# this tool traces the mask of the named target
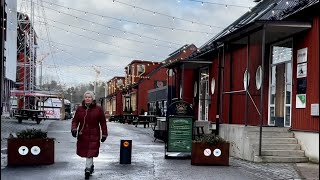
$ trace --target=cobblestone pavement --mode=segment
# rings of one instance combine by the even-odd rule
[[[272,180],[277,179],[302,179],[295,167],[295,163],[255,163],[242,160],[238,159],[234,159],[230,162],[232,166],[236,166],[240,168],[249,173],[262,178],[263,179],[268,179]]]
[[[319,164],[313,164],[313,166],[307,165],[311,163],[300,164],[302,163],[255,163],[242,160],[234,158],[230,158],[230,166],[232,167],[241,169],[245,173],[259,177],[259,179],[271,179],[269,180],[278,179],[306,179],[315,180],[319,179]],[[63,122],[56,120],[50,120],[42,121],[39,125],[32,121],[25,121],[21,124],[18,123],[16,119],[2,119],[1,128],[1,148],[6,148],[6,140],[10,133],[29,128],[35,128],[45,130],[47,130],[50,124],[53,125],[57,123],[59,124],[61,123],[70,125],[70,122]],[[153,132],[151,128],[144,128],[141,126],[135,127],[131,125],[122,125],[124,126],[128,126],[128,130],[133,130],[151,137],[153,137]],[[6,153],[1,153],[1,164],[2,170],[6,165]],[[109,123],[108,127],[117,126],[118,123]],[[161,141],[157,141],[158,143],[162,143]]]

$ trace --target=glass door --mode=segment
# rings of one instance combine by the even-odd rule
[[[200,78],[199,83],[200,81],[199,92],[199,111],[198,120],[203,120],[208,121],[209,99],[209,71],[207,67],[206,69],[204,69],[200,70]]]
[[[275,45],[272,46],[272,63],[270,68],[269,101],[269,119],[268,124],[273,126],[274,125],[280,127],[291,127],[291,118],[292,84],[292,41],[286,41],[286,42]]]

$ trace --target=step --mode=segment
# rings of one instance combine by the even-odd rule
[[[297,163],[308,162],[308,158],[306,157],[287,157],[271,156],[255,156],[254,158],[254,162],[268,162],[272,163],[270,162],[281,163]]]
[[[303,157],[305,156],[305,152],[302,150],[262,150],[261,153],[263,156],[274,156],[291,157]]]
[[[282,138],[262,138],[262,144],[297,144],[298,142],[298,140],[294,138],[284,138],[280,137]],[[259,143],[259,139],[255,137],[256,138],[250,138],[250,143],[255,144],[255,143]]]
[[[276,127],[270,126],[272,127],[268,126],[270,127],[262,127],[262,132],[271,132],[269,131],[274,132],[290,132],[289,129],[291,128],[287,127]],[[244,129],[247,130],[249,132],[258,132],[260,131],[260,127],[256,126],[249,126]]]
[[[262,145],[261,149],[264,150],[300,150],[301,148],[299,144],[262,144]],[[259,148],[259,144],[252,144],[254,150],[258,150]]]
[[[280,137],[278,138],[284,137],[282,138],[289,137],[294,137],[294,134],[291,132],[276,132],[269,131],[265,132],[262,132],[262,136],[263,138],[267,138]],[[252,138],[259,138],[260,134],[260,132],[247,132],[247,137]]]

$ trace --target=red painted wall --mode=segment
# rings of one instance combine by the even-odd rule
[[[182,71],[183,76],[182,89],[182,100],[183,100],[191,104],[193,104],[194,96],[194,70],[192,69],[185,69],[183,70]],[[179,90],[180,92],[180,89]]]
[[[165,68],[160,68],[158,71],[151,75],[149,79],[145,79],[139,83],[138,95],[137,100],[138,100],[137,113],[140,114],[141,110],[142,109],[144,109],[146,111],[147,111],[148,95],[148,91],[152,89],[155,89],[155,81],[167,81],[167,75],[166,73],[167,69]]]
[[[315,16],[313,19],[313,24],[311,29],[304,33],[302,33],[294,37],[293,62],[293,74],[294,78],[293,80],[294,84],[293,88],[292,107],[292,129],[298,130],[313,131],[319,132],[319,116],[315,117],[310,115],[311,111],[311,104],[315,103],[319,104],[319,22],[319,16]],[[297,50],[308,47],[307,58],[307,76],[306,109],[296,109],[296,100],[297,86],[296,88],[297,80]]]
[[[247,67],[247,61],[248,53],[247,44],[241,45],[230,45],[225,51],[224,76],[223,87],[223,92],[239,91],[244,90],[243,80],[245,71]],[[256,82],[255,77],[257,68],[261,65],[261,36],[261,32],[257,32],[250,35],[249,62],[248,69],[250,76],[249,88],[249,92],[253,100],[253,102],[248,94],[248,104],[247,125],[260,125],[260,117],[259,112],[261,112],[260,106],[261,98],[261,91],[256,89]],[[223,95],[223,99],[221,103],[223,107],[222,112],[222,117],[221,121],[224,123],[237,124],[245,124],[246,114],[246,92],[236,92],[231,94],[225,93]],[[264,80],[263,91],[264,91],[263,96],[264,107],[263,112],[263,125],[267,124],[268,120],[268,74],[269,60],[266,55],[265,62]],[[213,104],[216,103],[216,100],[211,103]],[[211,113],[215,110],[211,109]],[[258,109],[258,112],[255,107],[255,105]],[[267,54],[269,53],[265,52]]]

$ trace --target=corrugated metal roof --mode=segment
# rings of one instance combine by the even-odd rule
[[[225,37],[232,32],[240,28],[253,22],[262,20],[266,21],[283,20],[296,13],[304,9],[319,3],[319,0],[263,0],[262,2],[258,3],[255,7],[251,9],[251,11],[246,13],[211,39],[206,43],[200,47],[198,51],[194,53],[190,56],[191,59],[197,57],[201,54],[208,52],[206,51],[211,51],[217,41],[222,38]]]

